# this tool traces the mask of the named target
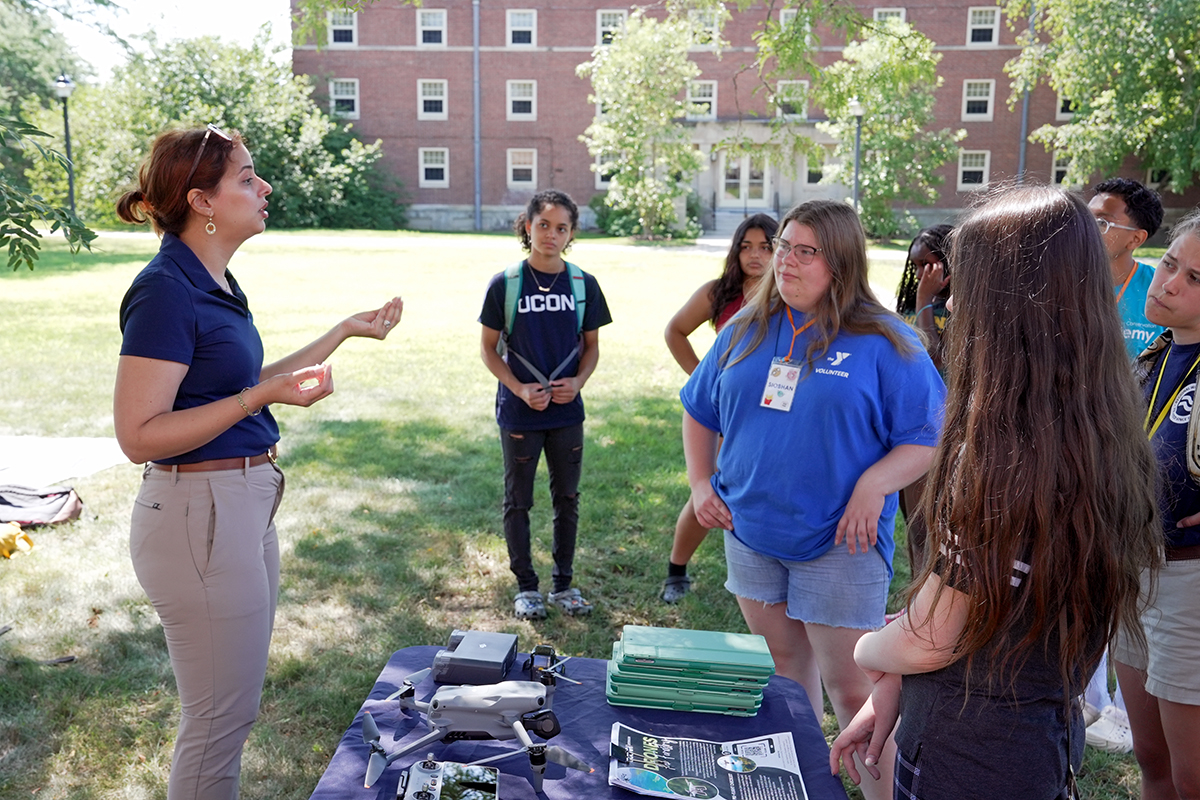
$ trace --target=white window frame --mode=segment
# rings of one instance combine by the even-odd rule
[[[512,121],[537,121],[537,80],[506,80],[506,119]],[[527,100],[531,101],[531,110],[527,112],[518,112],[514,109],[513,105],[516,100]],[[515,94],[518,85],[531,87],[532,93],[528,97]]]
[[[1073,184],[1066,182],[1066,174],[1071,162],[1070,157],[1060,155],[1058,151],[1053,151],[1052,158],[1049,185],[1067,188],[1072,188]],[[1058,175],[1060,169],[1063,173],[1063,177],[1060,181]]]
[[[968,8],[967,12],[968,16],[966,38],[966,46],[976,48],[994,48],[999,46],[1000,26],[1000,6],[973,6]],[[975,30],[991,30],[991,40],[986,42],[980,41],[973,41],[973,34]],[[977,23],[975,19],[977,12],[981,14],[988,11],[992,16],[992,21],[989,25],[981,21]]]
[[[720,17],[715,9],[690,9],[687,14],[693,27],[695,38],[689,50],[706,50],[715,49],[720,41]],[[708,42],[701,41],[704,36],[703,31],[707,31]]]
[[[807,121],[808,99],[810,85],[808,80],[779,80],[776,85],[774,104],[776,117],[796,121]],[[795,86],[801,87],[802,109],[797,113],[785,113],[781,102],[789,102],[785,92]]]
[[[334,118],[349,120],[356,120],[360,118],[361,106],[361,96],[359,79],[351,78],[330,78],[328,88],[329,92],[330,114]],[[337,111],[337,101],[343,99],[353,99],[354,107],[352,112]],[[353,85],[353,95],[337,92],[338,84]]]
[[[957,191],[975,191],[987,188],[990,180],[990,150],[960,150],[957,168]],[[964,159],[968,156],[983,156],[982,173],[982,183],[964,183],[963,178],[964,166]],[[980,168],[973,163],[970,168],[974,171]]]
[[[1056,107],[1055,117],[1056,121],[1069,121],[1073,119],[1074,115],[1074,110],[1063,111],[1063,107],[1070,103],[1069,99],[1060,92],[1056,96]]]
[[[816,160],[805,156],[803,167],[803,182],[805,186],[817,186],[823,178],[823,174],[830,160],[828,157],[823,162],[816,164],[817,170],[812,169]],[[816,180],[811,180],[811,173],[815,171],[821,173],[821,177]]]
[[[1157,189],[1169,180],[1171,176],[1169,170],[1163,170],[1147,169],[1145,179],[1143,182],[1145,186]],[[1155,180],[1156,172],[1160,175],[1159,179]]]
[[[603,169],[605,162],[614,160],[610,158],[606,159],[598,155],[594,160],[595,166],[594,172],[595,176],[595,188],[598,190],[607,190],[611,185],[611,179],[605,179]]]
[[[357,47],[359,42],[357,28],[357,12],[349,11],[327,11],[328,46],[332,48],[344,48]],[[335,31],[344,31],[349,29],[351,37],[350,41],[334,41]],[[350,19],[348,25],[344,22],[335,22],[334,18],[335,14],[339,16],[348,15]]]
[[[417,120],[448,120],[448,79],[417,79]],[[439,95],[435,93],[427,94],[425,89],[440,86],[440,99],[442,103],[442,110],[438,112],[425,111],[425,99],[439,99]]]
[[[961,112],[961,121],[968,122],[992,122],[994,117],[995,97],[995,87],[996,81],[992,79],[964,79],[963,84]],[[987,108],[985,112],[968,112],[968,101],[980,101],[985,99],[987,103]],[[985,84],[987,88],[986,96],[978,93]]]
[[[443,48],[447,46],[448,34],[448,13],[446,9],[428,8],[416,8],[416,43],[418,47],[424,47],[428,48],[439,47]],[[441,42],[424,42],[424,35],[425,31],[439,31]],[[440,14],[440,24],[435,24],[436,19]]]
[[[506,183],[509,189],[520,191],[537,191],[538,175],[537,169],[538,155],[536,148],[507,148],[506,153]],[[531,181],[514,181],[513,172],[516,166],[531,168]],[[532,154],[532,165],[526,164],[514,165],[514,158],[515,154]]]
[[[687,102],[689,106],[698,103],[709,103],[709,112],[705,114],[696,114],[689,111],[686,116],[687,121],[715,121],[717,117],[717,96],[718,92],[717,81],[713,80],[692,80],[687,86]],[[705,96],[695,94],[695,90],[700,86],[711,87],[711,95]]]
[[[431,148],[418,148],[418,187],[423,188],[449,188],[449,148],[441,147],[433,147]],[[435,167],[439,165],[426,162],[426,154],[441,153],[443,160],[441,166],[443,173],[442,179],[426,179],[426,167]]]
[[[505,39],[506,47],[513,48],[531,48],[537,46],[537,9],[506,9],[506,26]],[[529,30],[531,41],[527,43],[514,43],[512,38],[515,31]],[[522,25],[518,26],[514,25],[514,17],[518,14],[528,14],[532,16],[531,26]]]
[[[596,14],[597,32],[596,45],[606,45],[610,43],[604,40],[606,32],[610,34],[610,42],[611,40],[611,35],[624,28],[628,18],[628,9],[597,9]],[[604,25],[604,15],[619,15],[621,22],[615,27]]]
[[[873,9],[873,18],[875,22],[882,22],[887,19],[891,18],[898,19],[899,22],[906,22],[906,7],[879,7]]]
[[[779,13],[779,22],[781,30],[786,28],[795,21],[798,16],[798,10],[793,8],[788,9],[781,9]],[[808,45],[813,45],[814,43],[810,26],[805,26],[805,40]]]

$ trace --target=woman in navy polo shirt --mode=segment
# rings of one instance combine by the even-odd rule
[[[273,520],[285,482],[273,459],[279,435],[269,404],[311,405],[333,392],[331,368],[322,362],[346,339],[355,335],[384,339],[401,317],[402,301],[396,297],[379,309],[351,316],[297,353],[263,366],[263,347],[245,296],[226,265],[241,244],[265,228],[270,185],[255,174],[252,158],[236,132],[228,134],[211,125],[206,129],[168,131],[158,137],[139,173],[139,188],[120,197],[116,211],[128,223],[150,222],[163,239],[159,253],[136,278],[122,301],[120,319],[123,340],[114,395],[114,421],[118,443],[133,462],[148,462],[131,521],[131,552],[135,571],[162,621],[183,710],[167,793],[169,798],[237,798],[241,752],[258,710],[274,616],[279,574],[279,549]]]

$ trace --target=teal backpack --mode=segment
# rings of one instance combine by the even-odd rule
[[[504,302],[505,326],[497,346],[497,352],[503,356],[509,354],[516,357],[531,373],[545,390],[549,390],[551,381],[555,380],[579,351],[586,303],[585,281],[582,270],[570,262],[564,262],[575,303],[578,340],[575,348],[555,369],[550,376],[546,376],[524,357],[508,348],[508,338],[513,329],[519,301],[522,295],[524,269],[522,260],[505,268],[505,293]]]

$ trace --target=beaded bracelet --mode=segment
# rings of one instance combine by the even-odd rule
[[[252,412],[244,401],[243,396],[244,392],[249,390],[250,387],[245,387],[237,394],[237,399],[247,416],[257,416],[263,411],[261,406],[256,410]]]

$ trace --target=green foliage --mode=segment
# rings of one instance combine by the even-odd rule
[[[826,180],[852,185],[854,178],[854,148],[857,120],[849,111],[850,100],[856,97],[863,107],[859,198],[862,222],[869,235],[882,239],[902,233],[903,225],[892,208],[895,203],[931,204],[937,197],[936,187],[943,181],[934,171],[955,158],[957,142],[965,136],[965,131],[929,130],[933,122],[934,92],[942,84],[936,70],[940,55],[933,53],[933,42],[903,22],[890,21],[843,50],[843,59],[826,69],[814,97],[825,108],[830,120],[817,126],[839,142],[834,151],[836,162],[825,166]]]
[[[90,243],[96,236],[69,209],[58,207],[10,182],[8,171],[0,173],[0,250],[8,248],[8,268],[16,269],[23,263],[31,270],[39,256],[41,232],[34,222],[49,223],[51,233],[62,231],[73,254],[84,248],[90,249]],[[65,158],[58,153],[43,146],[36,138],[47,138],[48,134],[20,121],[0,118],[0,147],[35,151],[41,161],[64,173],[67,166]]]
[[[596,46],[591,60],[579,66],[576,73],[592,81],[591,101],[599,104],[603,112],[580,137],[603,170],[612,175],[606,203],[634,221],[633,232],[648,236],[664,235],[676,226],[675,200],[686,193],[688,184],[704,165],[701,154],[691,145],[689,129],[680,122],[692,108],[683,98],[687,84],[699,74],[699,68],[688,59],[688,49],[695,39],[696,25],[684,17],[670,16],[662,22],[635,11],[610,45]]]
[[[261,33],[249,48],[209,38],[177,41],[161,45],[151,39],[149,53],[134,55],[103,89],[81,88],[70,101],[78,204],[82,217],[97,223],[117,223],[113,205],[117,194],[135,183],[136,171],[156,134],[170,127],[213,124],[241,131],[256,161],[256,170],[274,186],[271,202],[271,227],[397,228],[404,223],[404,211],[396,189],[375,165],[382,156],[380,143],[366,144],[355,137],[348,126],[334,121],[313,101],[311,85],[268,52],[266,36]],[[30,179],[49,197],[61,190],[61,177],[44,169],[35,169]],[[47,130],[62,130],[48,113],[39,119]]]
[[[0,0],[0,28],[5,34],[0,40],[0,114],[14,116],[23,100],[34,96],[44,104],[58,104],[53,89],[54,82],[59,75],[65,73],[77,79],[81,71],[79,63],[63,37],[55,29],[46,13],[36,8],[24,9],[4,0]]]
[[[1112,174],[1130,154],[1139,157],[1148,169],[1169,171],[1169,189],[1180,193],[1193,184],[1200,169],[1200,128],[1197,124],[1197,110],[1200,106],[1200,31],[1195,0],[1158,0],[1150,6],[1143,0],[1037,0],[1034,34],[1021,34],[1022,53],[1007,66],[1015,80],[1013,100],[1024,90],[1043,80],[1073,103],[1074,115],[1070,122],[1044,125],[1031,136],[1072,159],[1066,183],[1082,182],[1095,172]],[[1013,23],[1025,29],[1031,9],[1030,0],[1010,0],[1006,10]]]

